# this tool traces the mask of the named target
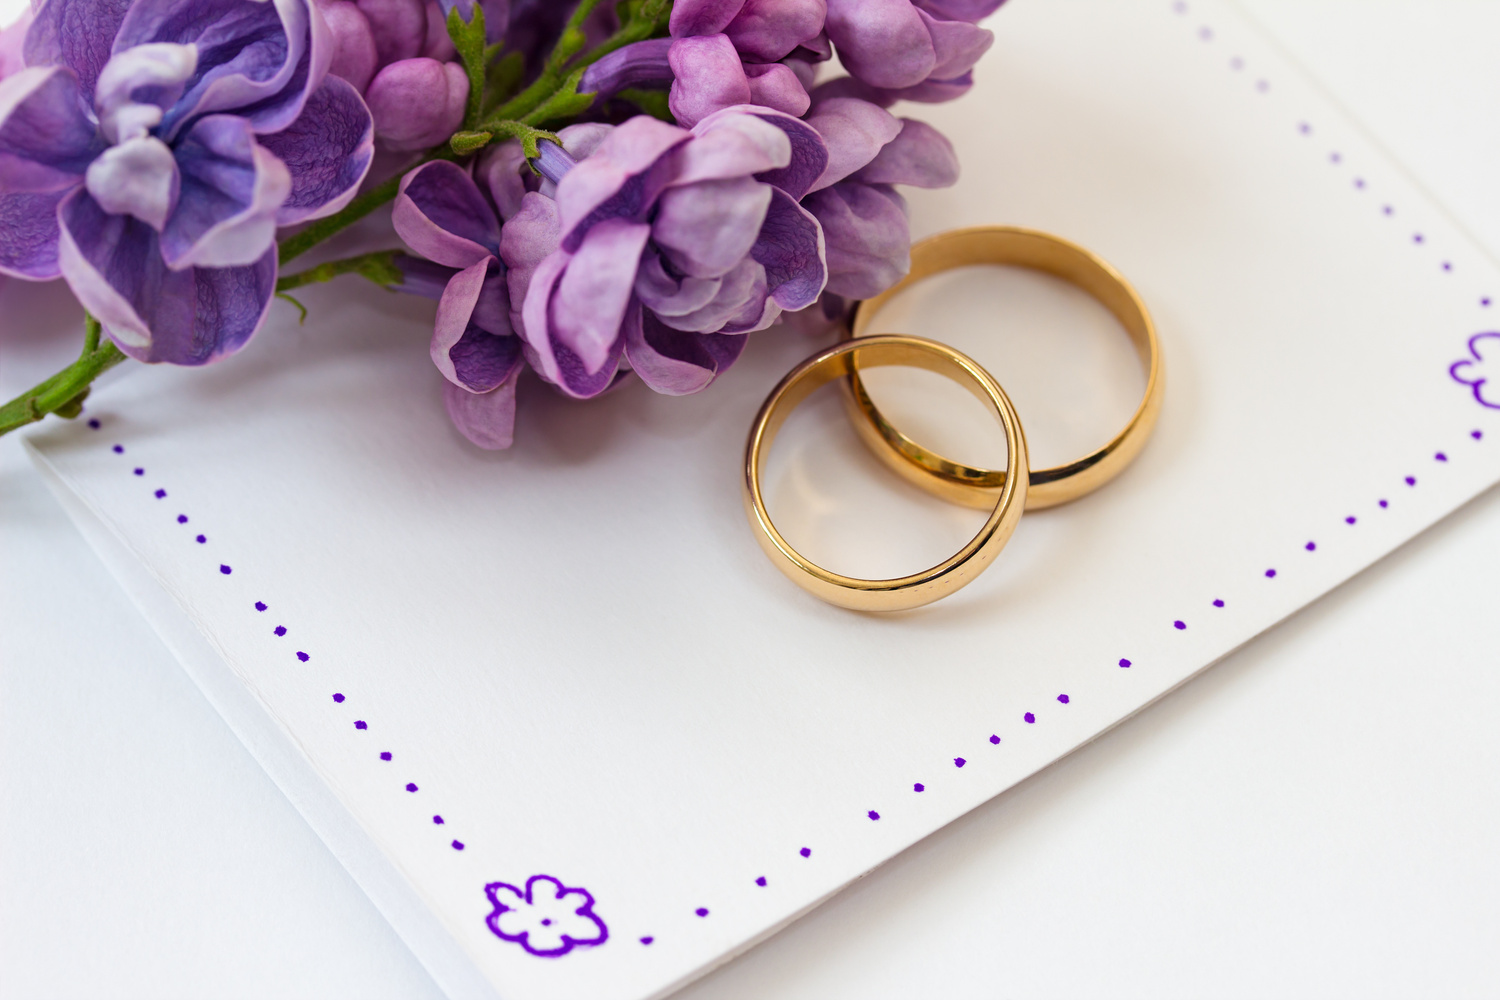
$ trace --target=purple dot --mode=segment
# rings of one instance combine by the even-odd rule
[[[264,612],[268,607],[266,604],[260,601],[256,601],[254,605],[255,609],[259,612]]]
[[[767,880],[764,876],[760,876],[755,879],[755,883],[757,886],[764,887],[767,885]]]
[[[1411,476],[1406,476],[1404,480],[1409,487],[1412,487],[1416,485],[1416,479]]]
[[[1176,620],[1173,624],[1174,628],[1178,630],[1185,630],[1187,626],[1184,622],[1180,620]]]
[[[365,730],[368,728],[367,723],[363,720],[356,720],[354,725],[357,730]]]
[[[1352,525],[1357,522],[1357,518],[1351,515],[1345,518],[1346,523]]]
[[[1242,58],[1238,57],[1231,58],[1230,65],[1231,69],[1238,71],[1243,69],[1245,64]]]
[[[649,946],[655,939],[651,936],[644,936],[640,938],[640,944]]]
[[[1256,88],[1258,91],[1263,93],[1269,90],[1269,82],[1263,79],[1257,81]]]
[[[695,910],[696,915],[701,918],[705,917],[709,915],[709,910],[704,907],[700,907]]]
[[[1491,299],[1488,297],[1481,297],[1480,302],[1481,306],[1488,308],[1491,304]]]
[[[91,418],[88,422],[88,426],[92,429],[96,430],[100,429],[101,425],[99,420],[95,418]]]
[[[465,846],[463,842],[455,839],[451,843],[452,849],[460,851],[464,850]],[[548,921],[544,921],[545,924]]]
[[[279,637],[285,636],[287,631],[285,627],[279,625],[273,630],[273,634]]]
[[[301,662],[308,662],[309,658],[308,654],[302,651],[296,651],[296,658]]]
[[[1434,457],[1436,461],[1443,462],[1447,462],[1448,458],[1444,452],[1437,452]]]
[[[1389,505],[1387,500],[1381,499],[1379,502],[1379,506],[1383,509],[1387,509]]]
[[[914,792],[920,793],[925,790],[925,785],[919,782],[918,783],[914,783],[913,788]]]
[[[800,856],[804,858],[809,858],[812,852],[811,852],[810,848],[802,847],[799,852]]]
[[[1388,205],[1383,205],[1382,210],[1383,214],[1390,216],[1394,214],[1394,210],[1392,206]]]
[[[205,544],[207,540],[205,535],[201,534],[196,536],[196,542],[200,544]]]
[[[1332,152],[1330,155],[1330,162],[1334,164],[1339,164],[1342,158],[1340,153],[1336,152]]]
[[[993,745],[997,745],[1001,742],[1001,738],[997,734],[992,734],[989,738],[989,742]]]
[[[1210,41],[1213,37],[1213,33],[1211,29],[1205,26],[1199,30],[1199,37],[1204,41]]]
[[[224,575],[229,575],[232,573],[232,569],[229,565],[225,564],[221,564],[219,568],[220,573]]]
[[[1451,262],[1445,261],[1442,264],[1442,269],[1446,272],[1452,272],[1452,266]]]
[[[1275,578],[1278,572],[1273,568],[1271,569],[1267,569],[1264,574],[1266,578]]]
[[[341,693],[335,693],[331,696],[336,703],[341,703],[345,701],[345,696]]]
[[[1036,720],[1034,713],[1027,711],[1023,716],[1024,721],[1028,724],[1034,724]]]
[[[540,923],[544,926],[549,926],[552,924],[552,920],[549,918],[544,918]]]
[[[1298,125],[1299,132],[1304,135],[1309,135],[1311,132],[1311,125],[1305,122],[1303,122]]]
[[[1316,545],[1314,541],[1310,541],[1306,543],[1305,548],[1307,551],[1311,552],[1316,550]]]
[[[390,751],[380,752],[379,756],[382,761],[387,761],[387,762],[392,760],[392,755]]]
[[[868,818],[873,821],[878,821],[880,818],[880,814],[874,810],[870,810],[867,814]]]
[[[1225,606],[1225,602],[1221,599],[1215,599],[1212,603],[1214,607],[1218,608],[1222,608]]]
[[[1058,702],[1065,705],[1070,703],[1070,697],[1066,694],[1060,694],[1057,698]]]
[[[159,488],[154,491],[154,496],[158,499],[166,498],[167,494],[165,490]]]
[[[188,523],[188,517],[184,514],[178,514],[177,517],[177,523],[182,524]]]
[[[405,787],[406,791],[410,793],[414,793],[418,790],[418,786],[414,783],[407,783]]]
[[[967,762],[964,758],[960,757],[956,757],[954,760],[954,765],[958,768],[962,768]]]
[[[115,444],[112,449],[114,453],[119,454],[123,454],[125,450],[121,444]]]
[[[1481,430],[1475,430],[1471,431],[1471,436],[1475,441],[1481,440],[1483,435]]]
[[[1178,14],[1185,14],[1188,8],[1186,3],[1181,0],[1177,0],[1173,5],[1174,12]]]
[[[1424,243],[1424,236],[1420,233],[1414,233],[1412,238],[1414,243],[1419,244]]]
[[[138,467],[133,470],[134,475],[139,476],[143,476],[145,471],[144,468]]]
[[[1131,668],[1132,662],[1128,659],[1121,658],[1118,662],[1118,666],[1121,668]]]
[[[1364,189],[1366,186],[1366,182],[1361,178],[1356,178],[1354,181],[1354,186],[1358,189]]]
[[[432,821],[434,825],[443,825],[445,822],[441,815],[433,815]]]

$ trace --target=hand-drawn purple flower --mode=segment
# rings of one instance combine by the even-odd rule
[[[406,278],[401,289],[439,299],[430,351],[434,363],[444,375],[444,404],[455,426],[472,442],[487,449],[506,449],[513,441],[516,384],[524,364],[521,341],[513,332],[506,269],[499,256],[502,220],[518,212],[524,190],[517,168],[525,161],[517,143],[494,147],[470,169],[448,161],[435,161],[418,167],[403,177],[393,211],[393,224],[404,242],[427,260],[398,259]],[[488,194],[475,182],[474,171],[487,182]]]
[[[917,120],[899,119],[872,103],[852,97],[821,97],[821,92],[807,120],[823,137],[830,152],[828,165],[801,203],[819,220],[825,235],[829,276],[827,292],[852,299],[871,298],[893,285],[910,270],[910,234],[904,199],[893,189],[896,184],[933,188],[951,186],[958,178],[958,160],[950,142],[933,127]]]
[[[201,364],[238,350],[260,326],[273,295],[276,272],[275,228],[336,211],[352,198],[372,159],[370,116],[359,96],[344,80],[324,77],[328,55],[321,21],[306,0],[132,0],[48,0],[38,8],[24,45],[28,68],[0,83],[0,253],[0,272],[37,281],[62,275],[121,350],[141,360]]]
[[[1449,369],[1450,376],[1456,381],[1470,387],[1477,402],[1486,407],[1500,409],[1500,387],[1492,383],[1485,368],[1486,360],[1482,349],[1491,350],[1496,358],[1500,360],[1500,332],[1481,332],[1469,338],[1467,345],[1471,358],[1463,359],[1452,364]]]
[[[504,940],[519,944],[531,955],[552,958],[561,957],[577,947],[602,945],[609,938],[606,924],[593,911],[594,899],[586,889],[565,886],[560,880],[548,875],[535,875],[527,880],[524,891],[510,884],[499,882],[487,884],[484,890],[495,908],[485,921],[493,933]]]
[[[533,368],[573,397],[588,398],[610,388],[624,363],[655,391],[677,395],[703,390],[741,354],[745,334],[771,325],[783,310],[798,310],[814,302],[827,281],[822,232],[813,216],[796,203],[828,164],[829,152],[817,131],[802,121],[766,108],[748,106],[720,110],[688,131],[642,115],[614,128],[593,125],[587,143],[544,144],[537,168],[556,185],[556,201],[531,193],[521,213],[506,224],[500,253],[512,270],[511,297],[521,303],[520,330]],[[556,249],[539,260],[535,248],[549,243]]]
[[[973,23],[993,12],[1004,0],[828,0],[827,32],[845,69],[857,80],[880,90],[905,91],[900,96],[916,100],[950,99],[933,95],[951,89],[954,97],[968,88],[963,79],[993,42],[993,34]]]

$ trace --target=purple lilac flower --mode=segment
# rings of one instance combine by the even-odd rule
[[[829,0],[826,30],[846,70],[860,83],[880,91],[892,92],[879,104],[893,103],[897,99],[932,101],[948,100],[963,94],[973,82],[968,73],[993,42],[993,34],[973,23],[995,11],[1004,0]]]
[[[518,168],[525,163],[519,144],[509,143],[492,148],[470,168],[439,160],[418,167],[403,178],[393,211],[393,225],[410,248],[427,259],[403,258],[397,260],[406,277],[401,289],[439,300],[430,352],[435,365],[444,376],[444,405],[456,427],[475,444],[489,449],[509,448],[513,438],[516,382],[523,367],[522,345],[512,326],[506,269],[500,258],[502,221],[520,212],[524,188]]]
[[[446,29],[446,12],[456,6],[465,20],[472,19],[473,0],[315,0],[330,32],[332,57],[329,72],[343,78],[363,94],[374,119],[376,137],[382,147],[394,151],[412,151],[438,145],[461,127],[470,84]],[[482,0],[488,38],[492,44],[503,37],[510,13],[508,0]]]
[[[123,351],[141,360],[200,365],[240,348],[261,324],[272,297],[277,269],[275,228],[336,211],[353,196],[372,159],[371,121],[363,101],[345,81],[325,75],[329,55],[322,23],[307,0],[48,0],[39,7],[24,44],[27,67],[0,85],[0,272],[38,281],[61,276]]]
[[[521,302],[520,333],[533,368],[568,394],[584,399],[606,390],[625,365],[657,392],[682,395],[703,389],[736,360],[744,346],[743,334],[768,327],[785,310],[801,309],[816,301],[827,279],[822,232],[813,216],[797,203],[828,164],[829,152],[817,131],[800,120],[764,107],[728,108],[700,121],[691,131],[641,115],[617,127],[592,126],[565,150],[545,145],[538,169],[556,184],[555,201],[538,192],[525,195],[522,211],[505,225],[500,254],[509,266],[512,302]]]

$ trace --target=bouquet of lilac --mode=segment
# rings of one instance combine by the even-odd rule
[[[803,328],[825,328],[847,303],[886,290],[908,270],[909,230],[899,185],[950,186],[959,169],[950,143],[931,127],[886,110],[898,101],[942,102],[963,95],[992,34],[976,24],[1003,0],[632,0],[304,0],[39,0],[0,40],[0,273],[27,280],[64,279],[86,310],[84,348],[77,362],[0,408],[0,434],[51,414],[77,416],[95,376],[125,359],[199,366],[239,351],[263,324],[277,296],[346,274],[437,301],[431,348],[453,424],[479,447],[507,448],[513,440],[516,383],[526,369],[573,398],[594,397],[634,377],[661,394],[702,391],[740,357],[748,335],[791,317]],[[403,248],[362,254],[288,272],[295,259],[387,203]],[[820,69],[836,53],[846,74],[819,81]]]

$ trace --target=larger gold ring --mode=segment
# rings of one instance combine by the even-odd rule
[[[1079,459],[1060,466],[1030,471],[1027,508],[1039,509],[1071,501],[1092,492],[1119,474],[1139,454],[1155,425],[1161,407],[1164,384],[1158,339],[1152,319],[1137,293],[1113,267],[1084,248],[1048,233],[1012,227],[991,226],[956,230],[931,237],[912,246],[910,272],[902,281],[875,298],[857,304],[842,338],[859,338],[881,306],[916,282],[942,271],[971,264],[998,264],[1025,267],[1053,274],[1081,288],[1105,306],[1129,333],[1148,377],[1144,397],[1126,427],[1103,447]],[[1005,470],[975,469],[950,460],[913,441],[888,422],[869,397],[855,370],[847,380],[846,404],[858,434],[893,470],[924,490],[951,501],[978,508],[990,507],[1008,484]]]
[[[900,335],[880,335],[848,341],[815,354],[788,373],[765,400],[753,424],[746,446],[743,495],[746,512],[759,544],[778,569],[803,588],[827,602],[850,609],[868,611],[893,611],[920,607],[955,592],[977,577],[995,558],[1008,541],[1025,508],[1028,464],[1025,438],[1015,409],[999,384],[976,362],[950,347],[922,338]],[[820,386],[853,372],[856,358],[863,367],[902,365],[922,368],[955,379],[995,412],[1005,431],[1009,468],[1015,472],[995,494],[992,513],[975,537],[952,557],[923,572],[895,579],[871,580],[843,576],[816,565],[797,552],[778,531],[767,512],[760,484],[761,468],[775,436],[792,410]]]

